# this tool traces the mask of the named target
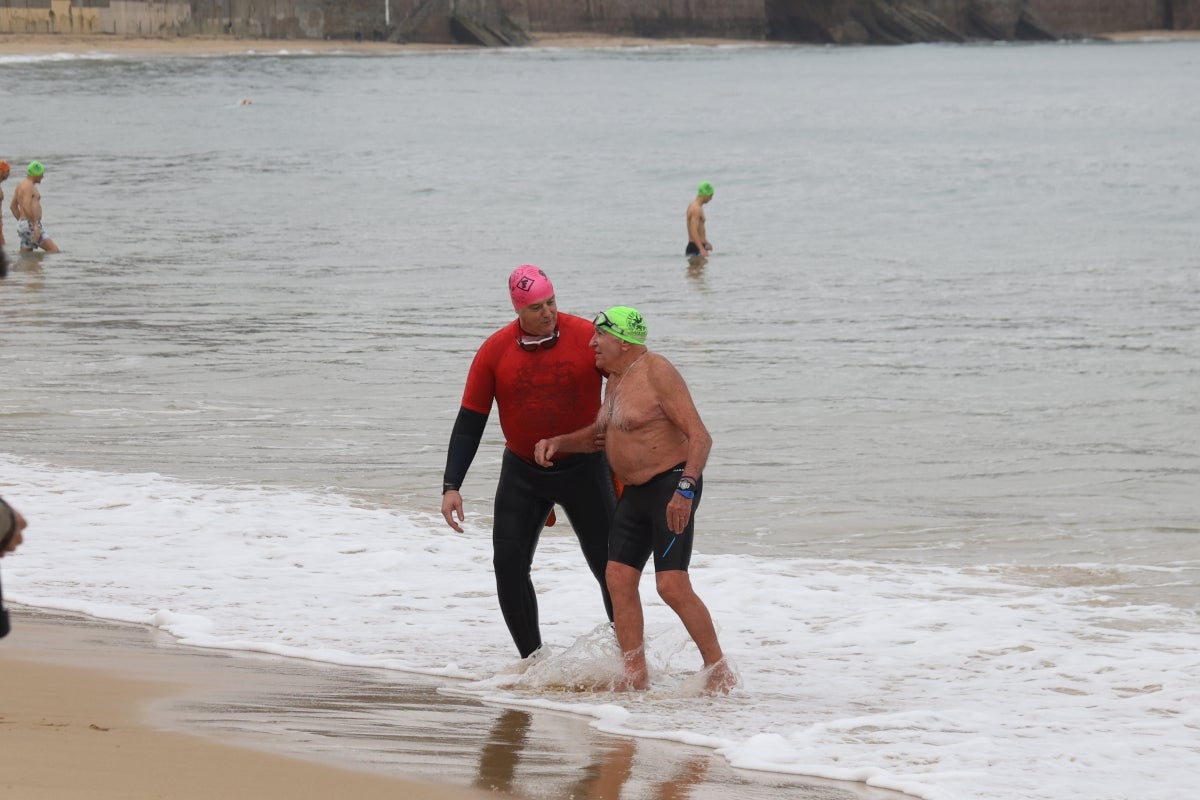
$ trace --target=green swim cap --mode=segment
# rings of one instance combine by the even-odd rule
[[[45,168],[42,162],[36,160],[29,163],[27,171],[27,175],[34,177],[42,176],[45,172]]]
[[[616,306],[598,314],[593,321],[594,326],[632,344],[643,345],[648,334],[648,328],[642,315],[634,308],[623,306]]]
[[[699,195],[708,197],[714,195],[714,188],[711,182],[705,181],[699,184],[698,191]]]

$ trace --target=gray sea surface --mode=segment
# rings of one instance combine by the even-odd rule
[[[1111,581],[1110,568],[1126,567],[1117,596],[1200,607],[1200,42],[1165,43],[853,48],[751,46],[427,52],[374,56],[260,52],[227,58],[10,58],[0,62],[8,200],[28,160],[43,160],[45,225],[62,254],[18,254],[12,213],[3,211],[12,271],[0,284],[0,451],[50,466],[345,493],[364,504],[436,513],[445,449],[472,354],[485,336],[512,319],[504,279],[518,263],[540,264],[555,282],[561,310],[587,316],[616,303],[638,306],[649,321],[652,346],[679,366],[714,437],[697,546],[701,551],[986,566],[1032,582]],[[488,514],[503,442],[494,414],[464,491],[469,509]],[[717,186],[706,213],[715,254],[701,266],[685,260],[684,210],[702,179]]]

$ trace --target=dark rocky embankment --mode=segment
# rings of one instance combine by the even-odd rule
[[[1029,41],[1084,37],[1129,30],[1194,30],[1200,26],[1200,0],[1013,0],[766,0],[769,38],[793,41],[848,44],[857,43],[887,44],[917,42],[982,40]]]
[[[473,41],[485,44],[516,44],[540,33],[583,33],[653,37],[704,37],[844,44],[890,44],[920,42],[984,40],[1031,41],[1086,37],[1121,31],[1161,29],[1200,30],[1200,0],[688,0],[612,0],[424,0],[418,3],[426,23],[449,16],[451,20],[473,19],[481,34]],[[389,35],[405,36],[403,23]],[[453,32],[452,40],[472,41]]]

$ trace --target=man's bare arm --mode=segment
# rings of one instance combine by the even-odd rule
[[[696,409],[685,381],[675,367],[664,357],[653,362],[649,378],[653,389],[659,399],[659,405],[667,419],[688,437],[687,456],[682,475],[699,480],[706,465],[712,442],[711,438]],[[672,494],[665,511],[668,528],[675,535],[685,530],[693,512],[693,499],[677,491]]]
[[[600,429],[598,423],[593,423],[571,433],[540,440],[535,444],[534,451],[535,462],[544,467],[552,467],[552,459],[554,455],[561,453],[587,453],[596,452],[604,447],[604,434]]]
[[[652,363],[649,378],[664,414],[688,439],[688,451],[684,474],[697,479],[703,473],[712,444],[712,439],[695,406],[686,382],[676,368],[666,358],[658,358]]]

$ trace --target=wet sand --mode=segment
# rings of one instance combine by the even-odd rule
[[[83,618],[13,609],[14,630],[0,645],[0,752],[5,753],[0,785],[4,796],[29,800],[96,800],[167,797],[177,800],[209,800],[214,797],[294,798],[301,800],[352,797],[361,800],[392,798],[482,800],[494,795],[465,787],[425,784],[275,753],[253,746],[233,747],[217,729],[206,730],[204,737],[183,733],[175,712],[202,699],[265,691],[272,678],[271,670],[256,670],[253,658],[236,664],[234,659],[173,648],[148,629],[94,623]]]
[[[12,635],[0,642],[0,747],[7,765],[0,777],[3,794],[28,800],[73,800],[161,796],[189,800],[219,796],[252,796],[258,800],[329,797],[479,800],[499,793],[528,800],[634,800],[641,798],[660,800],[895,800],[904,796],[856,784],[735,770],[710,749],[606,735],[591,728],[586,719],[552,712],[495,707],[453,692],[452,682],[393,672],[340,667],[267,655],[184,647],[153,627],[109,623],[71,614],[14,607]]]

